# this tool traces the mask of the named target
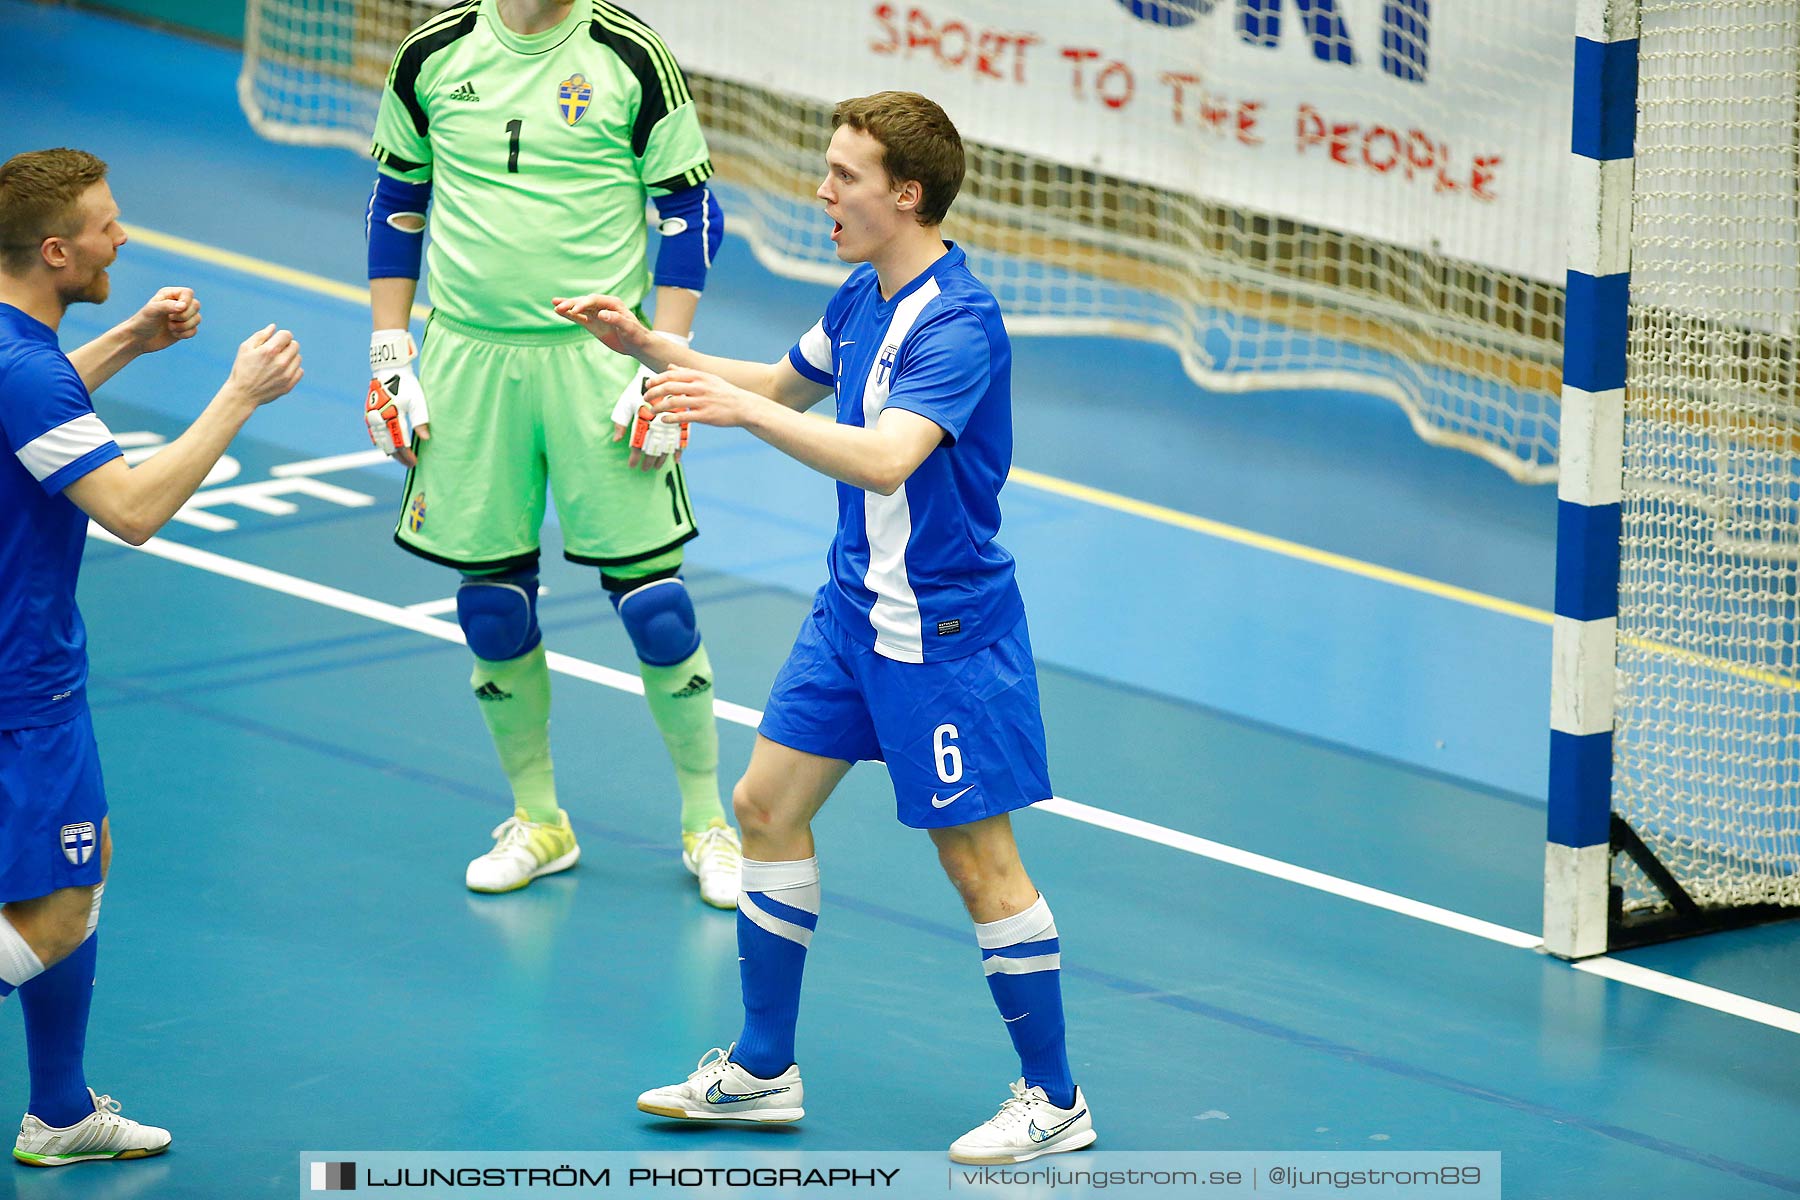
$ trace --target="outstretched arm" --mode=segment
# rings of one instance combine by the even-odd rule
[[[893,494],[945,438],[945,430],[927,417],[899,408],[883,410],[873,429],[811,419],[777,399],[735,385],[724,377],[689,368],[677,367],[663,372],[644,397],[656,412],[681,421],[742,428],[808,466],[844,483],[885,495]],[[785,363],[779,364],[809,389],[819,387],[801,378]]]
[[[677,367],[713,375],[732,385],[796,411],[804,411],[832,391],[797,374],[786,359],[767,364],[703,354],[675,339],[663,337],[643,326],[629,306],[614,296],[592,294],[575,298],[557,298],[554,302],[557,314],[585,328],[615,352],[630,355],[654,371],[662,372]]]
[[[643,436],[634,436],[642,404],[642,394],[651,370],[641,364],[626,383],[612,410],[613,443],[632,438],[627,464],[628,468],[652,472],[660,470],[670,454],[650,452],[649,446],[662,444],[669,439],[652,439],[645,430]],[[700,292],[683,286],[655,286],[654,331],[684,344],[691,344],[694,317],[700,297]],[[678,438],[673,449],[674,461],[680,461],[686,438]]]
[[[289,332],[270,325],[240,345],[230,377],[194,423],[178,439],[135,468],[127,467],[122,459],[113,458],[65,487],[64,494],[110,533],[133,545],[140,545],[153,536],[195,492],[254,409],[290,391],[302,375],[299,347]]]
[[[67,355],[91,394],[126,365],[141,355],[158,351],[195,335],[200,324],[200,304],[189,287],[166,287],[161,289],[133,316]]]

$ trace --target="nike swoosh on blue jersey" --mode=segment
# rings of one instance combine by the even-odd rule
[[[716,1080],[710,1087],[704,1099],[710,1104],[730,1104],[779,1094],[790,1090],[787,1086],[743,1094],[733,1094],[724,1092]]]

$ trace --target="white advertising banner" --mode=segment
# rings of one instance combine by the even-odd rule
[[[1561,281],[1574,27],[1568,0],[976,0],[636,0],[630,7],[662,33],[686,69],[826,102],[889,88],[922,91],[942,104],[968,139],[1221,202],[1420,248],[1545,280]]]

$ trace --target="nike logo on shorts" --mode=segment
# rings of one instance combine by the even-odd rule
[[[935,792],[931,798],[931,803],[934,808],[943,808],[954,802],[962,796],[973,789],[974,785],[970,785],[947,798],[940,800]]]

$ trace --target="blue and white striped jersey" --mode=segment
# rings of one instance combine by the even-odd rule
[[[838,423],[872,428],[884,407],[902,408],[933,420],[949,435],[891,497],[838,483],[838,527],[829,554],[831,576],[823,591],[836,624],[852,639],[895,661],[934,662],[966,656],[1008,633],[1024,614],[1011,555],[995,541],[1002,517],[997,497],[1011,467],[1010,346],[996,298],[968,269],[963,251],[952,245],[944,256],[890,299],[882,300],[876,270],[862,264],[827,303],[825,316],[789,351],[789,361],[804,377],[835,389]]]
[[[121,452],[108,429],[94,411],[89,392],[50,328],[12,306],[0,303],[0,436],[7,454],[0,456],[0,729],[32,728],[72,720],[84,710],[87,673],[86,632],[74,598],[89,519],[61,490]]]

